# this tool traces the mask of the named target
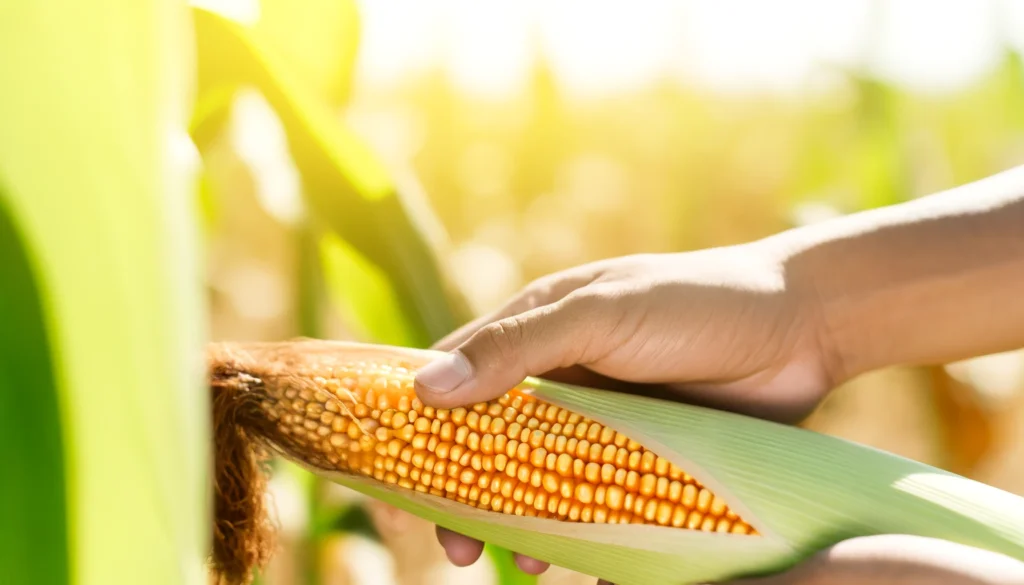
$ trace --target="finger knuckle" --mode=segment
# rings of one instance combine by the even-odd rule
[[[504,364],[519,364],[519,350],[522,346],[524,331],[521,321],[518,317],[508,317],[495,322],[482,329],[483,336],[495,361]]]
[[[602,316],[609,308],[614,297],[606,287],[595,285],[574,292],[566,297],[561,301],[562,309],[571,311],[575,314],[585,318],[593,318]]]

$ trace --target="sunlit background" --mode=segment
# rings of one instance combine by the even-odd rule
[[[529,1],[525,2],[384,0],[360,3],[364,27],[359,83],[366,88],[393,88],[406,84],[410,77],[443,68],[457,92],[478,98],[506,99],[527,89],[533,67],[544,61],[565,91],[582,99],[633,92],[660,81],[687,87],[729,92],[780,91],[796,95],[828,82],[830,69],[849,68],[870,72],[903,86],[930,92],[957,91],[974,82],[996,65],[1006,45],[1017,46],[1024,37],[1014,26],[1024,12],[1015,2],[930,2],[926,0],[890,2],[787,0],[765,3],[731,0],[719,2],[641,0],[625,6],[620,2]]]
[[[1024,2],[963,1],[598,1],[364,0],[356,3],[360,27],[351,90],[336,92],[340,120],[373,146],[431,226],[453,280],[475,314],[493,308],[532,278],[579,263],[629,253],[678,251],[748,241],[789,227],[925,195],[1024,163]],[[209,272],[214,336],[221,339],[280,339],[304,332],[299,278],[304,241],[293,228],[306,214],[282,129],[267,104],[254,92],[236,97],[229,131],[211,150],[208,181],[221,209],[210,236]],[[854,439],[1024,493],[1024,475],[1014,463],[1024,456],[1024,363],[1019,352],[944,367],[890,370],[869,375],[838,390],[805,426]],[[322,582],[374,584],[497,583],[502,574],[484,562],[467,569],[448,568],[427,524],[369,503],[329,535],[318,560]],[[291,35],[278,36],[283,52],[323,58],[303,73],[331,78],[333,62],[353,42],[332,19],[349,18],[329,2],[276,3],[275,13],[255,1],[206,1],[243,22],[261,22],[293,11]],[[296,477],[284,473],[275,479],[275,503],[288,539],[265,583],[300,583],[310,515],[315,513]],[[346,318],[344,303],[334,303],[317,327],[324,337],[360,337],[358,319]],[[555,569],[541,583],[585,583],[581,576]],[[360,501],[340,488],[325,496],[327,502]],[[330,280],[331,254],[325,253],[325,272]]]

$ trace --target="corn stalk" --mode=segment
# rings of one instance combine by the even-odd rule
[[[200,355],[204,335],[191,203],[193,151],[184,132],[192,67],[184,56],[190,27],[184,7],[173,1],[92,0],[6,2],[0,10],[0,128],[0,362],[0,433],[7,465],[0,486],[0,574],[10,583],[138,584],[202,584],[208,539],[207,473],[209,429]]]

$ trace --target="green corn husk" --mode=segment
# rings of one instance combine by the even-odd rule
[[[680,584],[708,582],[777,572],[834,543],[857,536],[898,533],[938,538],[1024,559],[1024,498],[905,458],[818,433],[729,413],[656,399],[567,385],[531,378],[521,386],[537,398],[579,414],[622,433],[683,469],[725,500],[738,515],[758,530],[758,535],[721,534],[654,525],[577,523],[496,513],[356,475],[314,468],[300,454],[270,443],[271,448],[324,477],[454,531],[561,566],[622,585]],[[275,344],[253,344],[214,351],[213,371],[255,372],[269,359],[297,368],[307,364],[400,358],[415,368],[438,356],[437,352],[361,344],[310,340]]]

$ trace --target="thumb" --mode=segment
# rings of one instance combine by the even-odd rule
[[[600,310],[586,310],[577,298],[567,297],[559,301],[493,322],[483,327],[452,351],[421,368],[416,376],[415,387],[417,394],[424,403],[439,408],[464,406],[497,398],[520,383],[528,376],[541,375],[551,370],[576,364],[583,358],[603,319]]]

